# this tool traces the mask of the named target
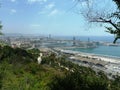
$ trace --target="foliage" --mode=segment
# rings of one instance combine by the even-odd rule
[[[117,4],[118,8],[119,10],[120,8],[120,0],[112,0]]]
[[[2,26],[0,22],[0,29],[2,29]]]
[[[28,52],[22,49],[18,48],[16,48],[14,49],[8,46],[3,46],[5,47],[0,47],[0,52],[1,50],[0,55],[0,62],[4,61],[4,60],[9,62],[10,63],[17,64],[15,63],[19,64],[17,63],[21,64],[19,63],[25,63],[23,64],[28,63],[34,60],[33,57],[33,55],[29,53],[26,53]]]
[[[1,30],[3,26],[2,25],[0,21],[0,30]],[[0,36],[2,34],[0,31]]]
[[[77,72],[67,74],[66,76],[61,78],[57,77],[55,77],[56,82],[54,81],[51,87],[52,89],[53,90],[82,90],[80,89],[87,90],[97,90],[95,89],[100,90],[108,90],[107,86],[108,84],[105,80],[96,76],[95,75],[93,79],[93,76],[89,75],[89,74],[85,76],[83,75],[85,74],[82,74],[76,71]]]
[[[97,23],[104,24],[108,27],[106,27],[108,33],[113,34],[117,35],[116,36],[114,41],[112,42],[115,43],[116,43],[117,39],[120,39],[120,0],[112,0],[113,2],[113,3],[117,6],[112,8],[115,8],[111,11],[109,9],[110,8],[106,6],[107,4],[108,3],[104,3],[105,7],[102,7],[101,9],[101,5],[98,4],[103,2],[99,2],[98,0],[77,0],[82,3],[82,2],[86,2],[87,5],[83,7],[85,7],[85,10],[81,10],[82,15],[83,15],[88,22],[93,23]],[[110,11],[106,11],[108,10],[109,10]],[[107,24],[109,25],[106,25]]]
[[[0,61],[1,59],[0,66],[0,89],[3,90],[82,90],[80,89],[87,90],[120,90],[120,77],[118,76],[114,76],[115,80],[109,80],[106,75],[102,72],[97,73],[90,68],[88,68],[74,64],[71,62],[67,61],[65,57],[58,57],[53,53],[52,53],[49,55],[44,56],[42,59],[42,64],[38,65],[36,60],[33,60],[36,58],[34,50],[29,52],[25,50],[18,48],[14,49],[8,46],[4,46],[6,47],[0,47]]]
[[[32,48],[34,49],[27,50],[28,52],[32,54],[36,57],[38,57],[40,52],[38,49]]]

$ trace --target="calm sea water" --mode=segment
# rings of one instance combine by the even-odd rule
[[[104,55],[115,56],[120,57],[120,47],[110,46],[99,46],[96,48],[87,49],[77,48],[76,48],[70,50],[83,52],[87,53],[91,53]],[[101,41],[106,42],[111,42],[112,43],[114,39],[114,36],[83,36],[81,37],[79,36],[75,38],[78,40],[85,41],[89,40],[88,39],[88,38],[92,41],[99,41],[97,42]],[[71,39],[71,41],[73,37],[62,37],[66,39]],[[120,42],[120,38],[119,40],[116,42]]]
[[[115,56],[120,57],[120,47],[110,46],[100,46],[96,48],[91,48],[87,49],[86,47],[86,49],[82,48],[76,48],[70,50],[83,52],[87,53],[91,53],[104,55]]]
[[[53,38],[56,38],[64,40],[73,40],[73,37],[75,37],[76,40],[84,41],[88,41],[88,37],[90,41],[99,41],[112,42],[114,40],[114,36],[113,36],[58,36]],[[120,40],[118,40],[119,41],[120,43]]]

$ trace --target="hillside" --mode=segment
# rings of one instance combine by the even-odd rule
[[[114,80],[109,80],[102,71],[97,73],[94,71],[92,69],[77,65],[72,63],[73,62],[66,61],[66,57],[64,56],[58,57],[53,53],[44,55],[42,58],[42,61],[40,65],[37,64],[37,58],[39,55],[40,51],[36,49],[28,50],[27,51],[19,48],[16,48],[14,49],[8,46],[4,46],[6,47],[0,47],[0,89],[3,90],[82,90],[80,89],[87,90],[120,90],[120,79],[118,76],[114,76]]]

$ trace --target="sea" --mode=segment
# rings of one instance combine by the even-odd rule
[[[105,56],[103,55],[115,57],[120,57],[120,46],[111,46],[99,45],[98,47],[94,48],[72,48],[68,50],[83,52],[86,53],[97,54],[101,55]],[[78,40],[83,41],[88,41],[89,38],[90,41],[101,42],[105,42],[112,43],[114,39],[114,36],[76,36],[76,37],[75,36],[69,36],[67,37],[62,37],[62,39],[67,39],[72,40],[73,38],[74,37],[76,38],[74,39]],[[116,43],[120,43],[120,39],[116,41],[118,42]]]
[[[115,57],[120,57],[120,46],[99,46],[95,48],[72,48],[68,50],[83,52],[86,53],[97,54],[103,56],[108,56],[112,57],[110,56]]]

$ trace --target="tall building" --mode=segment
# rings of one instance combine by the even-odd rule
[[[76,46],[76,39],[77,38],[73,37],[73,46]]]

